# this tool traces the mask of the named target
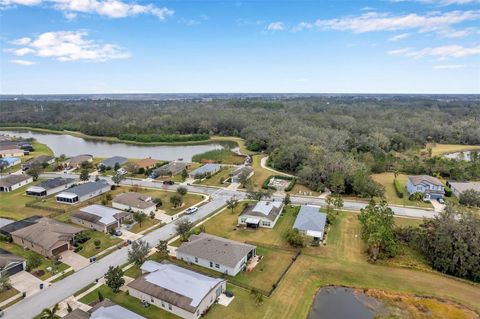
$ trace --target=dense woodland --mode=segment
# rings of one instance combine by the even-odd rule
[[[114,136],[130,140],[133,135],[137,141],[189,140],[179,135],[190,135],[191,139],[202,140],[208,135],[238,136],[244,138],[249,149],[269,153],[271,166],[284,171],[296,174],[313,189],[320,190],[326,186],[337,189],[342,193],[352,193],[367,197],[383,193],[381,188],[368,178],[370,172],[399,171],[415,174],[439,174],[447,178],[462,180],[480,177],[480,161],[472,163],[420,156],[420,151],[427,142],[466,144],[480,144],[480,100],[473,98],[468,99],[416,97],[372,97],[338,96],[334,97],[305,97],[280,100],[244,99],[193,100],[183,101],[88,100],[68,101],[33,101],[21,100],[0,102],[0,126],[17,125],[47,128],[58,130],[67,129],[99,136]]]

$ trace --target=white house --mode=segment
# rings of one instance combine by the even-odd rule
[[[79,185],[62,192],[56,196],[56,201],[61,203],[70,204],[75,204],[92,198],[98,196],[111,190],[111,186],[104,180],[101,180],[96,182],[88,182],[84,184]]]
[[[222,167],[218,164],[209,163],[202,166],[190,172],[189,175],[190,178],[196,178],[194,179],[203,178],[208,174],[212,175],[219,171]]]
[[[408,176],[407,189],[409,196],[416,193],[420,193],[424,195],[423,199],[425,200],[438,199],[443,198],[445,193],[444,189],[444,185],[436,178],[431,176],[425,175],[418,175],[414,176]]]
[[[283,203],[280,201],[260,201],[255,205],[248,205],[242,212],[238,218],[238,224],[253,228],[263,227],[266,228],[273,228],[275,225],[279,217],[283,207]]]
[[[112,201],[112,206],[115,208],[127,211],[130,210],[134,212],[144,213],[148,216],[151,212],[155,212],[156,208],[156,204],[153,202],[151,197],[140,193],[134,192],[126,192],[128,193],[123,193],[116,196]]]
[[[327,216],[326,214],[319,211],[319,207],[310,206],[302,205],[294,223],[293,228],[298,230],[308,236],[312,237],[316,240],[322,240],[324,235],[325,228]]]
[[[29,175],[25,174],[11,174],[9,175],[4,175],[0,176],[0,192],[10,192],[15,190],[21,187],[33,182],[33,178]]]
[[[196,319],[202,316],[226,289],[226,280],[209,277],[173,264],[149,262],[149,272],[140,276],[127,285],[128,289],[129,295],[151,304],[159,308],[186,319]]]
[[[245,268],[248,262],[251,258],[256,256],[256,248],[255,246],[203,233],[197,235],[191,235],[188,241],[183,243],[176,251],[176,258],[189,263],[195,264],[232,276],[236,275]]]
[[[126,220],[131,218],[131,214],[120,210],[100,205],[95,204],[83,207],[71,213],[70,218],[72,222],[85,227],[88,228],[103,232],[108,232],[119,227]]]
[[[29,187],[26,191],[26,194],[30,196],[35,196],[39,197],[44,196],[48,196],[59,192],[67,189],[71,187],[76,183],[75,179],[67,178],[57,177],[52,179],[44,181],[37,185]]]

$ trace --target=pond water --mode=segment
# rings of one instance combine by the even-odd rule
[[[444,155],[446,158],[459,160],[464,161],[471,161],[471,154],[475,152],[476,153],[480,156],[480,151],[465,151],[463,152],[458,152],[446,154]]]
[[[185,161],[190,161],[193,155],[212,150],[228,148],[229,149],[239,146],[234,142],[219,142],[191,145],[142,145],[128,144],[120,142],[110,142],[85,139],[66,134],[55,134],[24,130],[22,131],[0,130],[0,134],[4,134],[26,138],[34,138],[39,142],[47,145],[54,153],[57,156],[64,154],[68,157],[83,154],[90,154],[97,157],[123,156],[129,158],[143,158],[150,157],[163,160],[174,160],[182,158]]]
[[[375,298],[368,296],[357,290],[351,288],[339,287],[330,287],[332,286],[322,288],[318,291],[308,317],[308,319],[371,319],[375,318],[375,311],[380,308],[382,308],[382,304]]]

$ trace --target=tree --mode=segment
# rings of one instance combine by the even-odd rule
[[[80,180],[83,181],[88,181],[90,176],[89,177],[89,173],[88,169],[82,169],[80,175]]]
[[[155,212],[151,211],[153,212],[149,212],[151,213],[149,214],[151,219],[154,219],[155,217]]]
[[[153,199],[153,203],[155,203],[157,208],[161,207],[163,204],[162,199],[159,197],[157,197]]]
[[[173,206],[175,208],[179,207],[183,203],[183,199],[181,195],[179,194],[175,194],[170,197],[170,202]]]
[[[140,240],[133,242],[128,252],[128,258],[129,262],[134,263],[137,265],[142,265],[145,260],[148,254],[150,249],[150,246],[146,241]]]
[[[141,228],[143,222],[146,220],[147,216],[145,213],[141,212],[135,212],[134,211],[133,216],[134,221],[138,223],[140,228]]]
[[[177,189],[177,193],[181,195],[182,196],[186,195],[188,191],[186,187],[182,186],[179,186]]]
[[[340,211],[342,207],[343,209],[344,202],[343,198],[339,195],[335,195],[333,200],[333,204],[337,212],[337,215]]]
[[[33,165],[25,172],[32,177],[35,182],[38,178],[41,172],[42,171],[41,166],[37,165]]]
[[[167,259],[169,254],[168,247],[168,241],[164,240],[160,240],[156,248],[157,248],[157,252],[161,260],[166,259]]]
[[[120,184],[124,179],[125,181],[125,176],[122,174],[114,174],[116,175],[112,176],[112,180],[116,185]]]
[[[335,171],[331,176],[330,180],[329,187],[332,193],[336,194],[343,193],[345,189],[345,177],[343,172],[339,171]]]
[[[463,205],[480,207],[480,192],[472,189],[470,189],[461,193],[459,199],[459,203]]]
[[[286,194],[283,201],[284,205],[289,205],[291,203],[290,194]]]
[[[298,229],[294,228],[295,229],[289,229],[286,234],[286,239],[289,244],[294,247],[305,247],[306,243],[306,240],[305,235],[302,234]]]
[[[100,290],[98,290],[97,293],[98,299],[100,302],[104,300],[104,297]]]
[[[120,169],[120,165],[117,161],[114,166],[114,170],[117,171]]]
[[[353,190],[358,196],[366,198],[383,197],[385,190],[383,186],[372,180],[370,176],[363,170],[358,170],[355,174],[353,180],[353,185],[352,183]]]
[[[97,239],[94,241],[94,244],[96,249],[100,249],[101,245],[101,240]]]
[[[40,315],[39,314],[39,319],[53,319],[57,318],[56,312],[57,313],[59,309],[58,303],[57,305],[56,303],[52,309],[47,308],[43,309]]]
[[[139,169],[137,164],[133,163],[134,162],[130,162],[125,165],[125,169],[128,173],[133,174],[135,174],[138,170]]]
[[[28,255],[26,263],[26,270],[29,271],[30,271],[38,267],[42,264],[43,261],[41,257],[38,255],[34,253],[32,253]]]
[[[272,196],[272,190],[259,190],[255,191],[252,187],[251,189],[247,189],[247,198],[250,199],[260,201],[265,198],[266,199],[271,198]]]
[[[176,223],[176,234],[180,236],[182,241],[186,241],[188,239],[188,235],[193,226],[193,223],[187,218],[181,218],[183,219],[179,219]]]
[[[112,292],[117,293],[123,285],[124,285],[125,281],[123,277],[124,273],[120,266],[115,266],[117,267],[110,266],[107,272],[104,277],[105,277],[105,284],[110,288],[111,288]]]
[[[233,214],[235,208],[238,204],[238,200],[234,197],[230,198],[230,199],[226,201],[227,207],[231,209],[231,213]]]
[[[397,251],[397,243],[394,231],[395,224],[393,211],[388,206],[384,200],[379,205],[373,200],[371,200],[368,206],[362,209],[359,218],[358,216],[361,226],[361,237],[367,245],[369,255],[372,261],[375,261],[380,258],[391,257],[395,256]]]
[[[187,177],[188,179],[188,173],[186,169],[183,169],[181,175],[181,176],[184,181]]]
[[[10,278],[6,275],[2,275],[4,276],[0,277],[0,293],[3,292],[4,292],[12,288],[12,286],[10,282]]]

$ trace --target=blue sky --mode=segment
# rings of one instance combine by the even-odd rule
[[[298,1],[222,1],[66,0],[0,0],[0,94],[108,93],[242,92],[368,93],[480,93],[480,0],[464,0]]]

